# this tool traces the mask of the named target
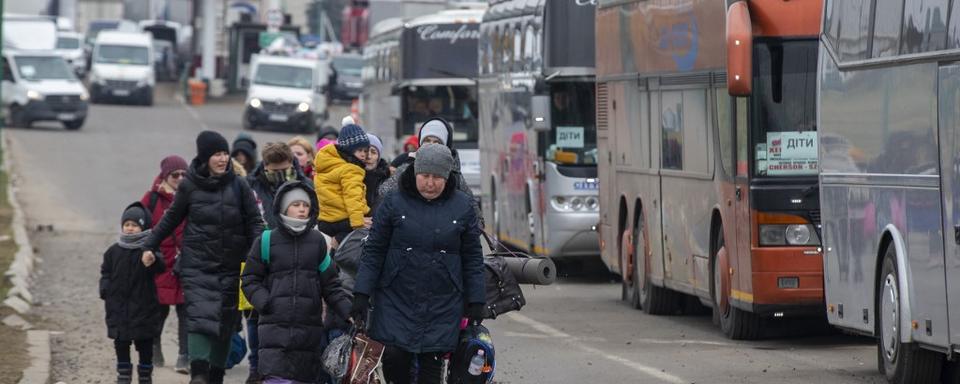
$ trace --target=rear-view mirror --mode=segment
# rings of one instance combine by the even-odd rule
[[[531,103],[531,121],[532,119],[531,128],[535,131],[549,131],[551,128],[550,113],[551,115],[551,96],[533,96]]]
[[[749,96],[752,92],[752,25],[750,19],[750,12],[746,1],[740,1],[731,4],[727,11],[726,47],[727,51],[727,83],[728,93],[732,96]]]

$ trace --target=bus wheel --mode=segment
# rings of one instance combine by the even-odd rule
[[[622,299],[626,301],[630,307],[637,309],[641,309],[641,304],[640,291],[638,281],[640,280],[639,259],[641,254],[636,251],[642,247],[637,245],[636,225],[630,233],[624,233],[621,237],[621,257],[620,255],[622,282]]]
[[[674,315],[678,313],[682,306],[684,299],[683,295],[673,291],[667,288],[654,285],[648,277],[646,261],[646,256],[645,242],[643,238],[643,233],[644,220],[641,218],[637,223],[634,237],[635,249],[637,260],[634,264],[634,284],[637,289],[637,297],[643,310],[648,314],[653,315]]]
[[[718,240],[717,253],[714,258],[712,275],[714,298],[714,318],[718,320],[722,332],[728,337],[735,340],[754,340],[760,338],[761,317],[755,314],[735,307],[729,301],[730,286],[728,269],[729,269],[728,259],[724,241],[721,234]]]
[[[879,281],[877,300],[877,334],[878,366],[890,383],[934,383],[939,381],[943,359],[941,354],[920,348],[916,343],[901,343],[900,308],[899,276],[896,266],[896,251],[892,245],[887,247],[883,262],[881,277]]]

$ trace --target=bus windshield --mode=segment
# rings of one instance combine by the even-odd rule
[[[260,85],[274,86],[292,88],[310,89],[312,85],[313,72],[311,68],[285,65],[265,64],[260,64],[257,67],[253,83]]]
[[[94,62],[98,63],[113,64],[140,65],[149,65],[149,51],[147,47],[130,45],[99,45],[96,51],[96,56]]]
[[[21,78],[28,81],[51,80],[76,80],[73,73],[62,58],[58,56],[36,56],[34,57],[18,57],[15,59],[17,68]]]
[[[477,149],[478,131],[476,112],[477,108],[477,96],[475,87],[469,86],[412,86],[405,89],[404,101],[404,121],[403,134],[414,134],[419,131],[419,127],[431,117],[440,117],[451,123],[454,128],[453,140],[457,148],[468,149]]]
[[[569,83],[556,83],[551,86],[551,113],[552,127],[545,139],[546,143],[540,147],[546,149],[545,160],[565,165],[596,165],[597,143],[594,107],[595,99],[595,87],[593,83],[577,82]]]
[[[752,139],[756,163],[755,176],[805,176],[816,175],[818,171],[818,142],[816,124],[817,40],[761,40],[755,43],[755,76],[751,106]]]

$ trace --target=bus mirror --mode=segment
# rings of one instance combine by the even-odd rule
[[[532,121],[531,126],[534,131],[549,131],[551,128],[550,114],[551,110],[551,100],[550,96],[533,96],[531,102],[531,117]]]
[[[727,83],[728,93],[732,96],[749,96],[752,91],[752,27],[749,8],[746,1],[737,1],[730,5],[727,11],[726,47],[727,51]]]

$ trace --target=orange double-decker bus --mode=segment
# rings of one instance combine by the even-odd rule
[[[763,0],[741,1],[691,0],[611,1],[599,1],[596,24],[598,161],[601,205],[601,246],[604,263],[622,276],[623,299],[651,314],[675,314],[693,299],[713,308],[714,318],[725,334],[734,339],[759,338],[765,318],[802,316],[823,313],[823,277],[819,230],[818,161],[816,121],[817,50],[822,8],[821,0]]]

